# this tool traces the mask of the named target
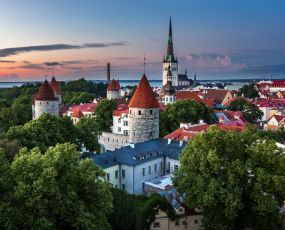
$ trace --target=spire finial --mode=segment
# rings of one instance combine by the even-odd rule
[[[145,73],[146,61],[145,52],[144,55],[144,75]]]

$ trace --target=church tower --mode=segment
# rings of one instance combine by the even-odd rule
[[[167,83],[167,75],[168,67],[170,64],[172,75],[172,85],[174,86],[178,86],[178,62],[176,58],[174,56],[173,47],[172,28],[171,18],[170,16],[169,28],[168,43],[167,50],[167,54],[164,58],[163,63],[163,68],[162,72],[163,80],[163,85],[166,85]]]
[[[160,99],[165,105],[173,103],[176,101],[176,95],[174,87],[172,85],[172,74],[170,64],[168,67],[167,75],[166,73],[167,78],[167,82],[161,89],[160,95]]]
[[[129,116],[130,128],[129,143],[137,143],[147,141],[153,139],[159,138],[159,105],[154,93],[147,79],[145,73],[141,79],[139,84],[129,104]]]

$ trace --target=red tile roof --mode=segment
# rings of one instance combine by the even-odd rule
[[[55,94],[60,95],[61,95],[61,89],[58,83],[54,77],[52,77],[52,79],[50,83],[51,88],[52,88],[55,93]]]
[[[147,79],[145,74],[144,74],[141,79],[137,88],[129,104],[129,107],[136,108],[159,108],[159,105],[154,93]]]
[[[84,115],[80,109],[78,108],[74,108],[72,111],[72,117],[79,118],[83,117]]]
[[[228,90],[220,89],[204,89],[206,90],[201,90],[202,96],[203,94],[205,99],[209,99],[214,100],[215,103],[221,104],[225,98],[228,92],[232,93]]]
[[[273,99],[275,98],[268,99],[262,98],[258,98],[252,103],[254,104],[258,107],[277,107],[281,106],[285,107],[285,100],[283,99]]]
[[[75,105],[77,106],[72,106],[69,110],[73,111],[74,109],[78,109],[83,113],[87,113],[87,112],[91,113],[95,111],[94,110],[97,105],[98,104],[92,103],[83,103],[85,104]]]
[[[128,106],[129,105],[124,104],[121,104],[117,105],[116,111],[115,109],[113,112],[113,116],[120,116],[124,113],[128,114],[129,109]]]
[[[186,127],[182,127],[165,136],[164,138],[166,139],[183,140],[188,140],[198,134],[204,132],[208,129],[210,125],[206,124],[196,124],[198,125],[194,125]]]
[[[176,94],[177,101],[178,100],[191,99],[196,101],[201,102],[205,104],[209,107],[214,107],[214,103],[215,104],[213,100],[209,99],[204,99],[200,98],[198,94],[199,94],[199,92],[189,91],[178,91]]]
[[[45,101],[54,101],[59,100],[55,97],[54,92],[51,87],[47,80],[45,80],[43,84],[40,88],[36,95],[35,94],[34,100]]]
[[[114,78],[109,85],[107,89],[107,91],[119,91],[120,89],[120,84],[118,80],[114,80]]]
[[[274,80],[272,83],[271,87],[285,87],[285,80]]]

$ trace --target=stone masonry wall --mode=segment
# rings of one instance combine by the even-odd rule
[[[129,111],[130,133],[130,143],[137,143],[142,142],[153,139],[159,138],[159,109],[157,108],[148,109],[134,108],[130,108]]]

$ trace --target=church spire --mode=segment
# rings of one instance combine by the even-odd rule
[[[172,25],[171,18],[170,16],[169,29],[168,42],[167,55],[167,59],[170,60],[174,59],[173,47],[172,34]]]

